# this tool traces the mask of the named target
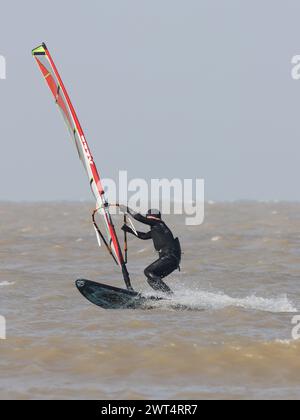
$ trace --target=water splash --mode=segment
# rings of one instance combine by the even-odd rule
[[[229,296],[221,292],[215,292],[184,290],[177,290],[172,298],[157,301],[155,306],[162,308],[178,308],[194,310],[220,310],[229,307],[236,307],[253,310],[276,313],[295,313],[298,311],[294,304],[288,299],[287,294],[272,298],[266,298],[253,295],[247,296],[243,298],[237,298]],[[158,295],[161,297],[166,297],[162,295]]]

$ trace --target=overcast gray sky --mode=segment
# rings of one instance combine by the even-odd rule
[[[291,58],[300,52],[300,0],[225,0],[94,0],[8,1],[0,1],[0,54],[7,60],[7,80],[0,80],[0,139],[1,145],[0,200],[91,199],[85,175],[74,148],[68,138],[68,133],[31,55],[32,48],[45,41],[55,60],[75,105],[100,172],[105,177],[116,177],[119,169],[127,169],[130,178],[204,178],[206,183],[206,199],[219,200],[252,199],[300,200],[298,182],[300,175],[300,82],[291,79]]]

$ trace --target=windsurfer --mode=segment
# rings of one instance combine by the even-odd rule
[[[181,246],[178,238],[175,239],[170,229],[162,219],[160,211],[152,209],[148,211],[146,217],[140,214],[123,205],[119,205],[121,211],[130,215],[136,220],[151,227],[149,232],[136,232],[130,227],[125,224],[122,228],[123,231],[130,233],[143,240],[147,240],[152,239],[154,244],[155,249],[159,254],[159,258],[144,270],[145,275],[149,284],[154,290],[172,294],[172,292],[168,285],[162,280],[176,270],[180,268],[181,254]]]

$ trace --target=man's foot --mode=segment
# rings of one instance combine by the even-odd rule
[[[149,284],[155,291],[159,291],[165,293],[169,295],[173,295],[173,292],[165,282],[163,282],[161,278],[155,277],[157,278],[147,278],[147,280]]]

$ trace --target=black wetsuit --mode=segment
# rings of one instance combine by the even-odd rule
[[[144,272],[150,286],[154,289],[168,293],[172,293],[171,289],[161,280],[179,268],[181,259],[181,252],[179,240],[175,239],[171,231],[163,221],[155,217],[146,217],[129,209],[128,208],[128,213],[136,220],[151,227],[150,231],[146,233],[138,231],[136,236],[140,239],[145,240],[152,239],[156,250],[159,254],[159,259],[146,268]],[[135,234],[131,228],[126,229],[129,233]]]

